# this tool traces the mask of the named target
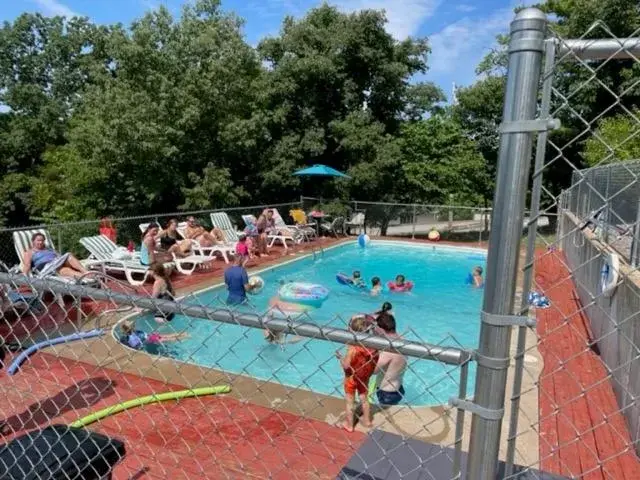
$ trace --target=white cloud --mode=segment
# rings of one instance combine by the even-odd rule
[[[420,27],[425,21],[433,16],[443,0],[333,0],[333,4],[345,11],[355,11],[364,9],[385,10],[386,15],[388,22],[386,26],[387,31],[397,39],[402,40],[417,33]]]
[[[476,10],[476,7],[473,5],[465,4],[461,4],[456,6],[456,9],[458,12],[467,13],[471,12]]]
[[[33,0],[44,12],[46,14],[56,16],[64,16],[68,18],[81,15],[75,12],[70,8],[66,5],[56,0]]]
[[[508,32],[510,22],[514,17],[514,9],[510,7],[495,11],[489,15],[472,19],[467,17],[450,24],[438,32],[429,36],[432,53],[429,60],[430,73],[439,74],[449,74],[456,73],[456,81],[460,83],[467,83],[473,80],[475,67],[483,57],[495,43],[495,38],[498,34]]]

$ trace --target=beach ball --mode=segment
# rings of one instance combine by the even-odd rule
[[[432,241],[436,242],[440,240],[440,234],[436,229],[429,231],[428,235],[428,239],[431,241]]]
[[[358,242],[359,246],[363,248],[367,246],[370,242],[370,237],[366,234],[360,234],[358,238]]]
[[[249,285],[253,288],[247,292],[253,294],[259,294],[263,289],[265,285],[265,282],[261,277],[257,276],[253,276],[249,278]]]

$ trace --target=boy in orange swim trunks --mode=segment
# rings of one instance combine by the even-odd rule
[[[335,354],[340,361],[345,374],[344,386],[346,405],[346,416],[344,424],[345,431],[354,432],[354,413],[355,395],[358,394],[362,408],[362,425],[366,427],[371,427],[370,406],[368,400],[368,387],[369,381],[374,372],[378,359],[378,351],[357,345],[349,345],[346,356],[342,357],[339,351]],[[350,330],[357,333],[363,333],[368,331],[371,327],[365,316],[354,316],[350,322]]]

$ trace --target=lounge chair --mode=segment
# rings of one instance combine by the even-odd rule
[[[111,239],[103,235],[96,236],[86,237],[81,238],[80,243],[90,252],[90,268],[99,268],[105,273],[109,271],[123,273],[128,282],[134,286],[139,286],[144,284],[150,274],[148,266],[142,265],[138,257],[132,255],[130,258],[118,255],[121,250]],[[167,267],[173,267],[173,262],[163,264]]]
[[[272,208],[274,220],[276,227],[282,230],[287,230],[291,232],[295,242],[298,243],[303,240],[308,241],[313,237],[317,237],[315,229],[315,224],[309,224],[306,220],[306,216],[304,212],[300,211],[305,218],[304,224],[295,224],[291,225],[286,223],[276,208]]]
[[[0,284],[0,314],[4,315],[10,312],[12,312],[19,316],[27,312],[32,312],[36,314],[41,310],[43,305],[39,294],[32,292],[22,292],[6,284]],[[4,263],[0,261],[0,271],[8,272],[12,271]]]
[[[34,234],[39,233],[45,236],[45,245],[49,248],[55,248],[49,232],[45,229],[40,228],[28,230],[14,231],[13,234],[14,247],[20,263],[11,270],[14,272],[21,272],[23,266],[25,253],[31,248],[32,238]],[[36,278],[47,278],[66,283],[75,284],[79,282],[74,278],[62,276],[54,272],[50,272],[46,271],[32,274]],[[98,286],[100,282],[95,278],[83,278],[81,283],[85,285]],[[81,263],[88,268],[90,262],[84,259]],[[56,294],[59,299],[59,304],[64,305],[60,296]]]
[[[272,247],[277,240],[282,244],[286,251],[288,248],[286,241],[288,240],[295,244],[302,240],[300,235],[290,234],[291,235],[281,233],[282,229],[275,233],[271,232],[267,234],[267,239],[271,241],[267,246]],[[247,226],[255,225],[258,221],[254,215],[242,215],[243,220]],[[276,229],[280,228],[284,229],[284,227],[279,227],[276,223]]]
[[[333,236],[337,238],[338,236],[338,232],[340,231],[344,234],[344,217],[339,216],[335,218],[332,222],[325,222],[320,225],[322,230]]]
[[[226,246],[230,247],[234,249],[238,241],[239,237],[239,233],[233,225],[227,213],[225,212],[215,212],[210,214],[211,221],[213,226],[221,230],[225,238]]]
[[[228,245],[221,245],[217,244],[212,246],[203,246],[196,239],[191,239],[192,251],[194,254],[206,257],[215,257],[216,252],[220,254],[225,262],[225,263],[229,263],[228,255],[233,255],[233,248]],[[186,239],[186,234],[187,222],[180,222],[177,227],[178,232],[182,237]]]
[[[364,230],[365,222],[365,212],[354,212],[354,213],[349,221],[345,222],[344,227],[348,236],[351,229],[357,229],[358,233]]]

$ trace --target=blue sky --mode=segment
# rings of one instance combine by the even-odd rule
[[[432,53],[429,63],[430,69],[423,79],[438,83],[450,98],[453,84],[464,85],[472,83],[475,77],[475,66],[494,43],[495,35],[508,30],[509,23],[513,17],[513,8],[522,3],[516,0],[333,0],[329,2],[345,11],[351,11],[366,8],[385,9],[389,22],[386,29],[395,37],[401,39],[411,36],[427,36],[431,41]],[[14,0],[0,3],[0,21],[12,20],[24,11],[37,11],[50,15],[83,15],[98,23],[109,23],[120,22],[127,25],[146,10],[163,4],[176,14],[187,0]],[[223,8],[235,12],[246,21],[244,30],[247,41],[254,45],[264,36],[277,34],[284,15],[302,16],[306,10],[320,4],[322,0],[222,0]]]

